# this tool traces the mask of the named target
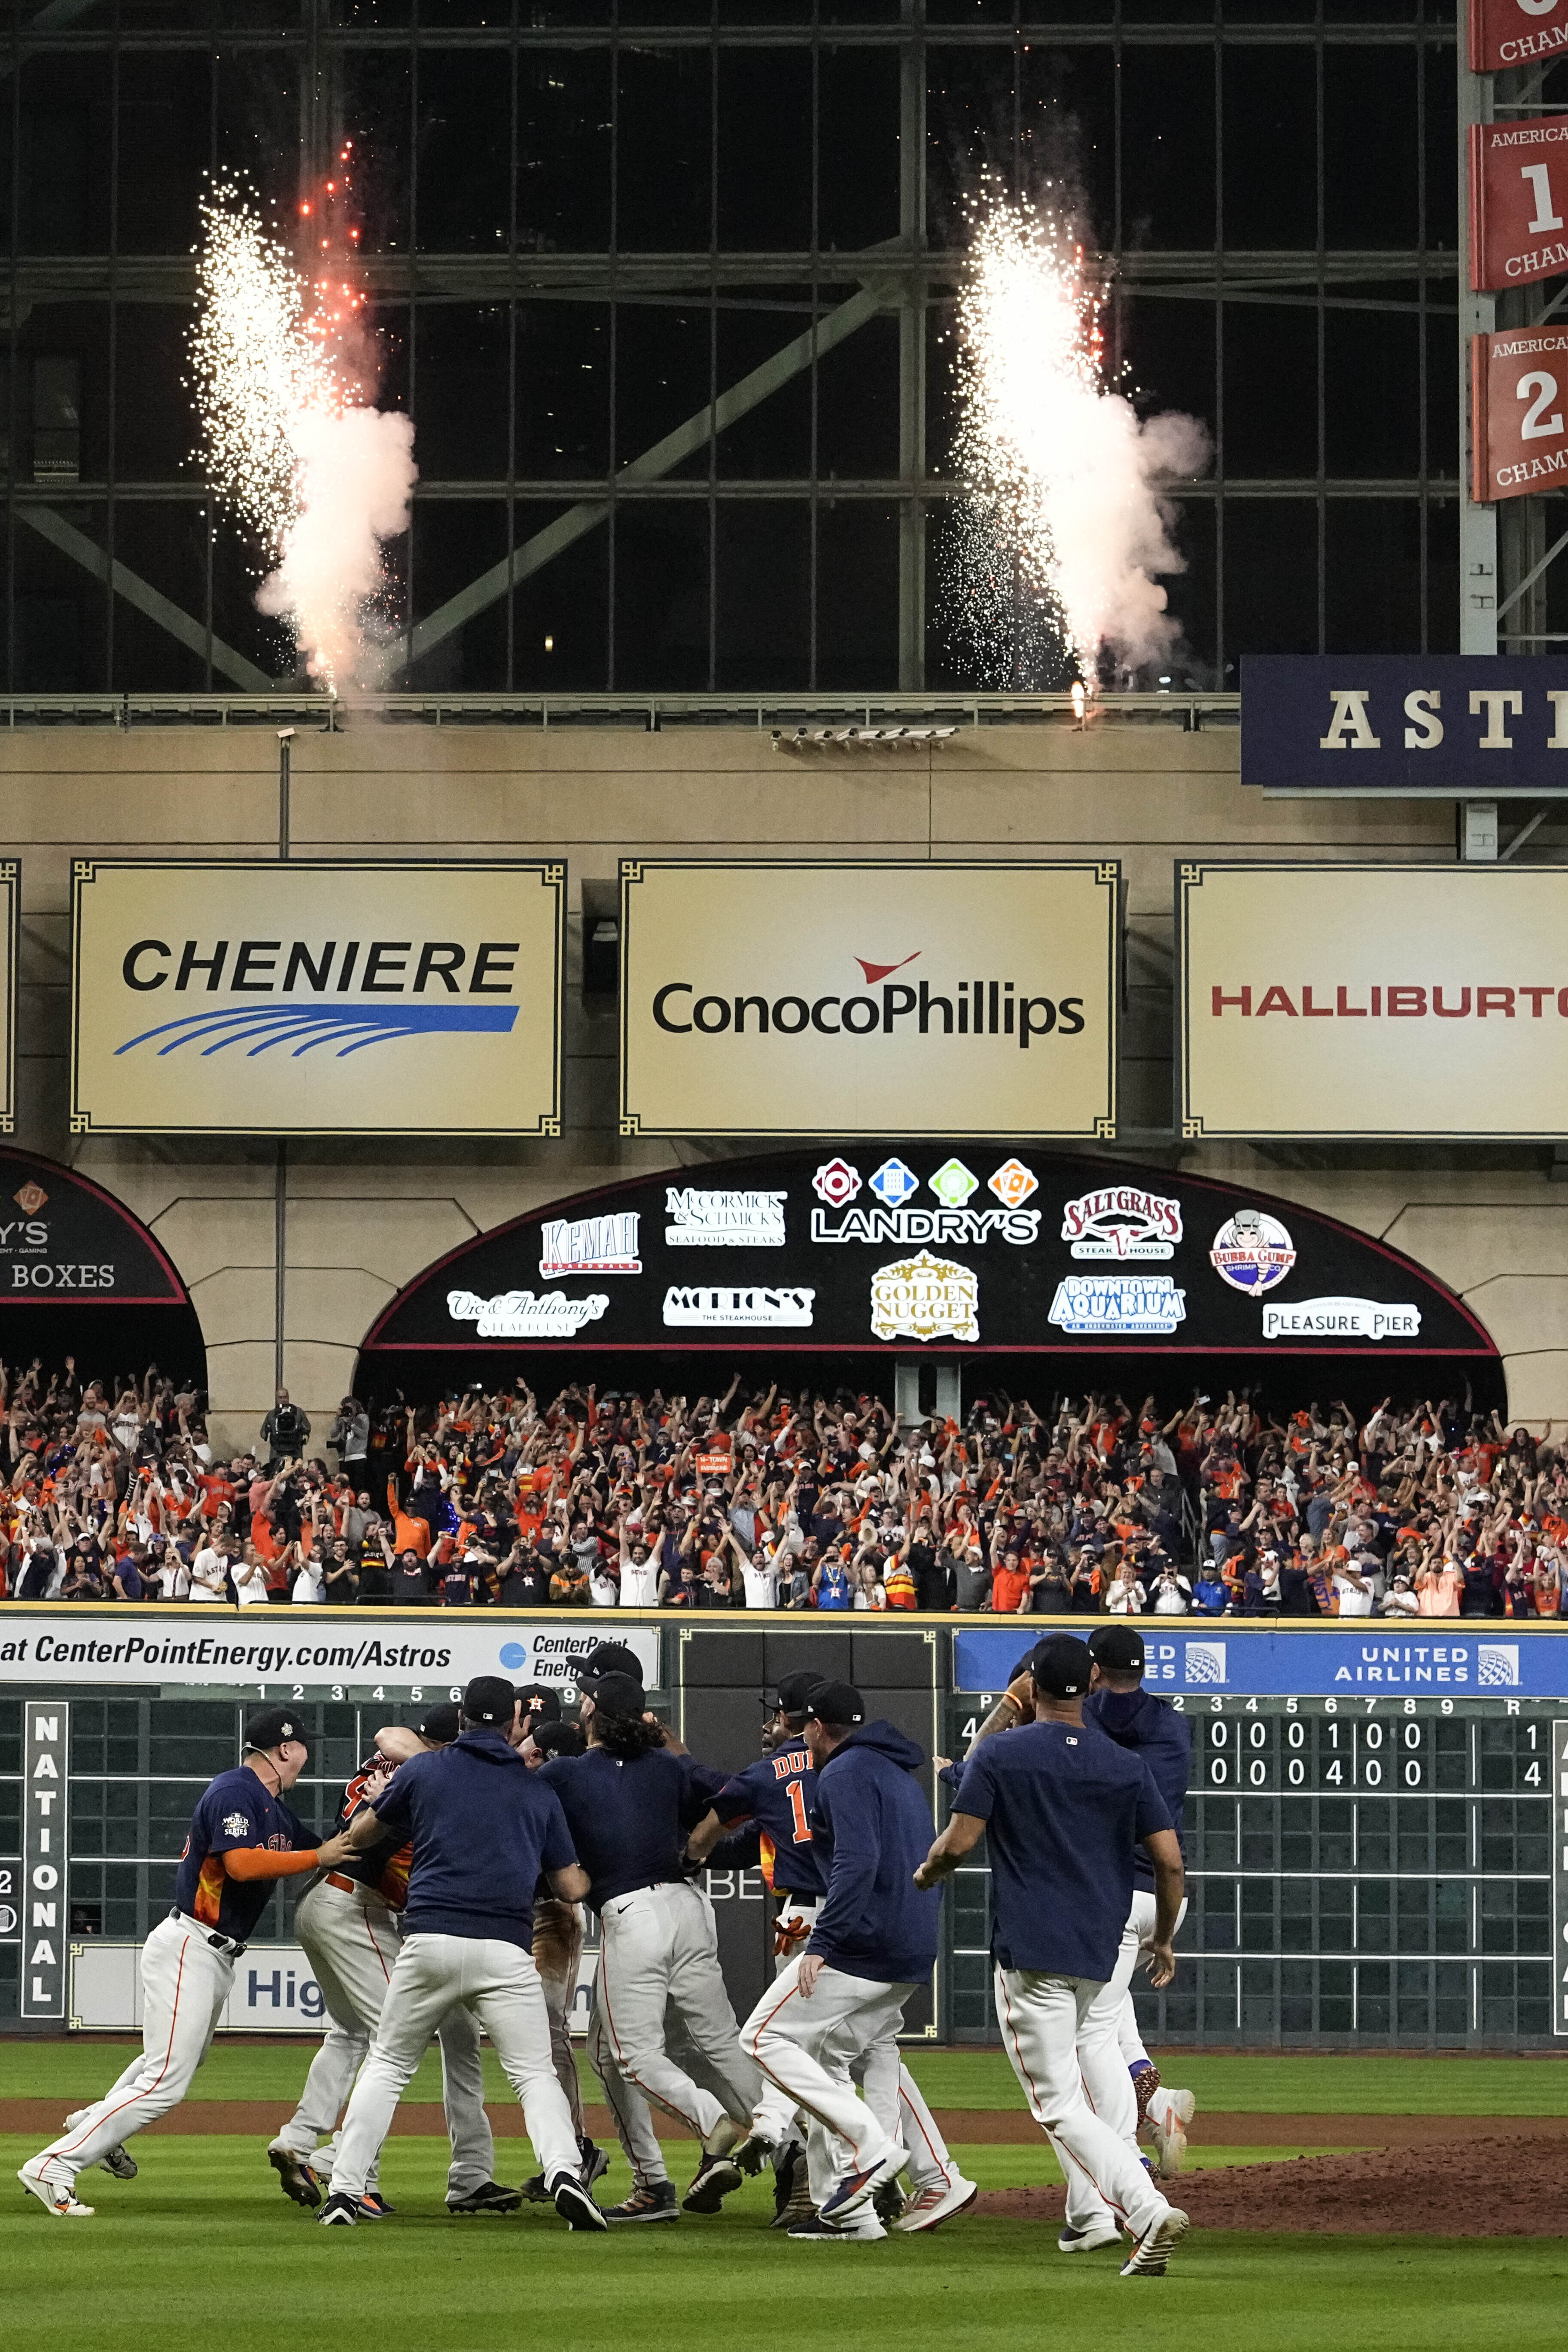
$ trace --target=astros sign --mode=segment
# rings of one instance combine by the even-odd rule
[[[621,1125],[623,1134],[929,1136],[1108,1137],[1114,1135],[1119,870],[1114,860],[1049,864],[626,860],[622,863]]]
[[[73,878],[72,1132],[552,1134],[559,1131],[560,980],[566,881],[564,866],[537,862],[411,865],[365,861],[143,863],[79,860]]]

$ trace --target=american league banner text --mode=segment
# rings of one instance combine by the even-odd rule
[[[621,871],[621,1132],[766,1136],[1111,1138],[1114,1134],[1121,872],[1117,862],[624,861]]]
[[[73,876],[72,1132],[533,1135],[559,1133],[562,972],[567,871],[557,862],[224,861],[162,864],[79,859]]]
[[[1560,868],[1204,862],[1177,866],[1178,1112],[1184,1136],[1550,1139],[1568,1135],[1568,873]]]

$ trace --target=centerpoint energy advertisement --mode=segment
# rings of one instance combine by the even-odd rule
[[[560,1115],[560,999],[567,871],[561,863],[226,862],[164,864],[78,860],[73,879],[72,1131],[234,1134],[558,1134]]]
[[[1561,868],[1210,863],[1179,865],[1176,882],[1180,1030],[1179,1111],[1185,1137],[1455,1138],[1552,1139],[1568,1132],[1568,874]]]
[[[621,1128],[623,1134],[915,1136],[963,1131],[974,1138],[1114,1136],[1120,868],[1116,862],[959,864],[714,861],[622,862]]]

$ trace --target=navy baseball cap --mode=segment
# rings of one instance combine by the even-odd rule
[[[458,1706],[453,1702],[445,1702],[427,1710],[416,1726],[418,1736],[447,1745],[458,1737],[460,1727],[460,1713]]]
[[[1028,1661],[1037,1688],[1049,1697],[1065,1698],[1085,1696],[1089,1690],[1094,1660],[1088,1643],[1068,1634],[1057,1633],[1039,1642]]]
[[[806,1711],[813,1693],[821,1686],[824,1678],[813,1670],[802,1669],[779,1677],[773,1698],[764,1696],[763,1703],[768,1709],[790,1715],[804,1715]]]
[[[618,1672],[607,1672],[596,1675],[591,1694],[595,1708],[609,1716],[621,1718],[636,1719],[643,1717],[647,1705],[646,1695],[640,1678]]]
[[[858,1690],[846,1683],[817,1680],[811,1689],[804,1711],[807,1717],[833,1726],[858,1726],[865,1721],[864,1701]]]
[[[1142,1674],[1145,1664],[1145,1649],[1142,1635],[1131,1624],[1117,1622],[1100,1626],[1089,1638],[1088,1645],[1093,1659],[1104,1671]]]
[[[251,1717],[246,1728],[244,1745],[246,1751],[268,1752],[287,1742],[308,1742],[302,1717],[299,1710],[279,1706],[262,1708]]]
[[[554,1687],[540,1683],[517,1686],[516,1696],[521,1701],[524,1717],[531,1717],[537,1722],[553,1722],[561,1720],[563,1709],[559,1693]]]
[[[625,1644],[600,1641],[583,1659],[568,1662],[579,1690],[593,1695],[598,1681],[605,1675],[623,1675],[640,1685],[642,1678],[641,1664],[633,1652]]]
[[[468,1722],[493,1726],[511,1726],[517,1697],[513,1686],[505,1677],[481,1675],[470,1680],[465,1688],[461,1702],[461,1714]]]

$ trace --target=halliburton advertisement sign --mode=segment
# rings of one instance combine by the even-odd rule
[[[420,865],[369,861],[151,863],[79,860],[73,881],[72,1131],[231,1134],[552,1134],[559,1131],[560,982],[566,886],[563,865],[518,861]]]
[[[1467,1138],[1555,1139],[1568,1134],[1568,869],[1367,865],[1217,864],[1182,863],[1176,880],[1179,1025],[1178,1111],[1186,1137]]]
[[[621,1126],[623,1134],[929,1136],[1108,1137],[1114,1134],[1120,867],[1113,860],[1035,864],[630,860],[622,862]]]

